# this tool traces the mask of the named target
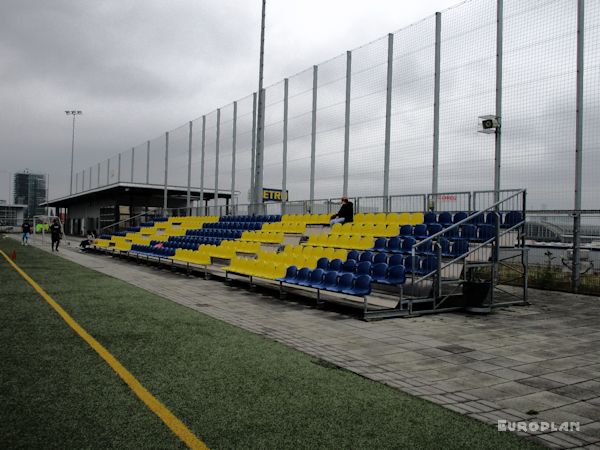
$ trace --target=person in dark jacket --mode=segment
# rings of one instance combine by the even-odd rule
[[[54,251],[58,252],[59,250],[58,249],[60,241],[62,237],[62,231],[60,223],[58,219],[55,219],[53,223],[49,228],[49,229],[51,236],[51,241],[52,249],[53,253]]]
[[[31,225],[26,221],[24,221],[22,225],[22,245],[29,245],[28,241],[30,236],[31,230]]]
[[[338,213],[332,216],[330,221],[330,225],[337,223],[348,223],[353,222],[353,203],[349,201],[348,197],[342,197],[341,199],[342,205]]]

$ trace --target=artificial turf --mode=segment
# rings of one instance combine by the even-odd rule
[[[0,249],[7,253],[17,250],[17,263],[77,321],[135,375],[141,383],[211,448],[313,448],[467,448],[488,449],[534,448],[536,444],[509,433],[500,433],[490,426],[319,361],[307,355],[186,308],[128,284],[31,247],[22,247],[11,239],[0,239]],[[141,402],[92,349],[87,346],[5,260],[0,257],[0,447],[5,448],[184,448],[175,435]]]

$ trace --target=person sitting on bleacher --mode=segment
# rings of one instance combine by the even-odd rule
[[[353,222],[353,203],[349,201],[348,197],[342,197],[341,199],[342,205],[338,213],[331,216],[330,225],[337,223],[348,223]]]

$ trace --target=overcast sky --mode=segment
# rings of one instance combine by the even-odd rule
[[[83,109],[83,115],[77,119],[75,171],[83,169],[252,92],[257,89],[260,21],[260,1],[234,0],[181,0],[172,2],[119,0],[88,1],[78,0],[3,0],[0,18],[0,98],[3,111],[0,123],[0,199],[8,197],[8,174],[25,169],[50,174],[50,197],[67,192],[70,157],[71,122],[65,115],[64,109]],[[420,2],[337,0],[269,0],[267,10],[265,85],[270,85],[320,62],[397,30],[455,4],[457,0],[431,0]]]

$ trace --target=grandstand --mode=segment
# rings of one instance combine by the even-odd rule
[[[527,304],[527,250],[523,247],[525,216],[524,203],[525,191],[519,190],[478,211],[405,211],[356,213],[354,222],[329,226],[329,214],[248,214],[244,215],[152,217],[139,225],[101,235],[92,248],[97,251],[143,263],[184,270],[188,275],[197,272],[225,280],[243,280],[277,289],[281,297],[289,292],[315,298],[318,305],[322,301],[340,302],[360,308],[365,319],[406,316],[464,309],[487,313],[495,306],[510,304]],[[494,299],[500,265],[515,268],[515,260],[519,268],[515,278],[523,288],[521,296],[501,302]]]

